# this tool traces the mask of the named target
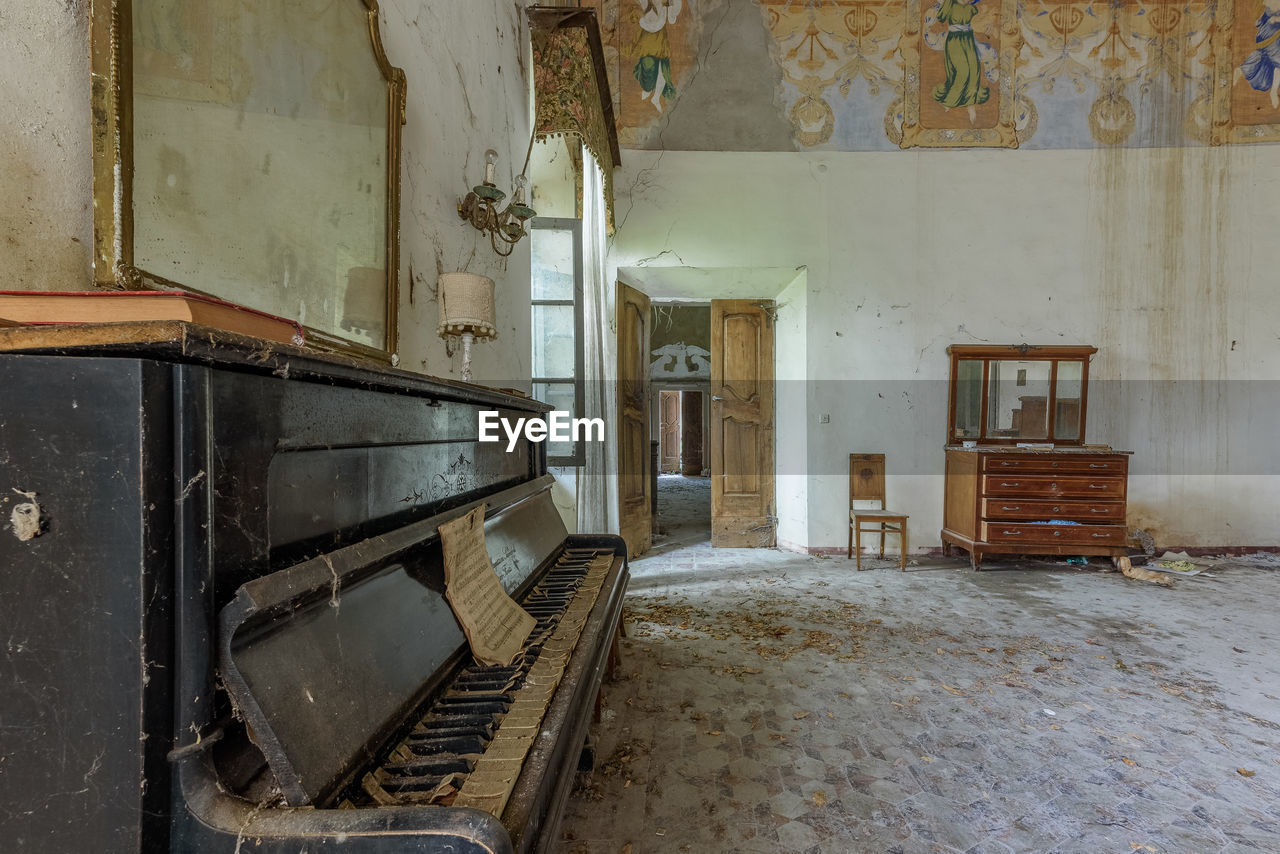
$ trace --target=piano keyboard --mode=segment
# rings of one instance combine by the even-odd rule
[[[612,550],[567,549],[523,600],[522,607],[538,621],[514,665],[485,666],[474,663],[461,671],[378,769],[365,775],[361,787],[374,804],[382,805],[435,804],[477,807],[500,817],[525,757],[540,729],[543,716],[613,560]]]

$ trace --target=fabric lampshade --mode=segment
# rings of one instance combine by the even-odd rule
[[[438,281],[438,298],[439,320],[436,333],[442,337],[471,333],[478,340],[497,338],[494,296],[495,284],[493,279],[475,273],[456,272],[440,274]]]

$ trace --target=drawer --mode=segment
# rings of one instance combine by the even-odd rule
[[[983,476],[982,488],[984,496],[1039,498],[1078,498],[1102,500],[1119,500],[1124,498],[1126,481],[1123,476],[1107,476],[1091,477],[1075,475],[1062,476],[1044,475],[1006,475],[988,474]]]
[[[1122,523],[1125,518],[1125,505],[1119,502],[1101,503],[1074,501],[1021,500],[1008,498],[985,498],[982,503],[982,517],[988,519],[1026,519],[1045,520],[1062,519],[1084,522]]]
[[[1050,525],[1009,522],[982,522],[982,540],[991,543],[1025,543],[1029,545],[1057,545],[1122,547],[1126,544],[1127,532],[1125,527],[1118,525]]]
[[[1050,473],[1057,472],[1095,474],[1127,474],[1127,456],[1095,456],[1073,457],[994,455],[984,457],[983,467],[986,472],[1011,472]]]

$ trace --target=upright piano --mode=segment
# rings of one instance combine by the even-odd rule
[[[540,416],[548,407],[517,395],[440,380],[179,323],[150,323],[45,330],[0,329],[0,628],[5,660],[0,691],[0,837],[9,851],[74,852],[497,852],[541,850],[553,843],[604,673],[613,653],[628,574],[624,542],[614,536],[568,536],[554,503],[542,445],[478,442],[478,412],[492,409],[509,418]],[[477,665],[444,595],[438,525],[484,505],[486,546],[504,588],[539,621],[524,650],[509,667]],[[571,650],[509,792],[497,808],[467,794],[469,776],[499,739],[510,704],[552,642]],[[561,617],[567,608],[581,614],[567,647]]]

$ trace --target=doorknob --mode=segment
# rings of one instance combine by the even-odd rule
[[[713,401],[723,401],[724,399],[723,397],[719,396],[712,396],[711,399]]]

